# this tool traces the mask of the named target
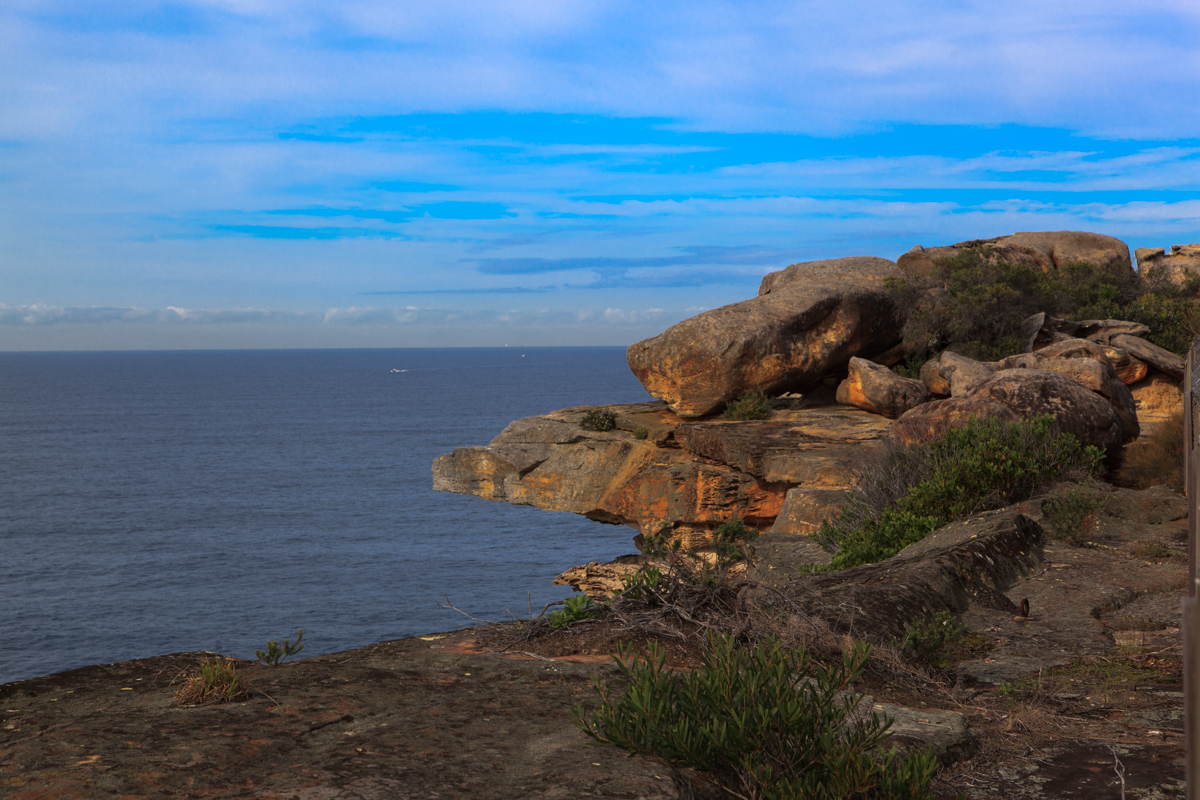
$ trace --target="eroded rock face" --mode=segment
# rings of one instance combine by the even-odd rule
[[[1172,245],[1171,254],[1167,255],[1164,248],[1138,248],[1135,252],[1139,274],[1146,276],[1153,270],[1158,270],[1162,277],[1178,286],[1183,286],[1190,277],[1200,275],[1200,244],[1187,244],[1185,245]]]
[[[773,527],[782,516],[796,532],[807,532],[829,516],[830,503],[804,505],[804,493],[841,498],[854,484],[856,470],[865,453],[889,433],[890,421],[880,416],[836,405],[771,410],[769,419],[751,422],[685,422],[659,402],[606,407],[617,414],[618,429],[604,432],[586,431],[577,424],[588,408],[568,409],[513,422],[486,447],[460,448],[434,461],[434,489],[472,495],[490,500],[576,513],[603,522],[627,525],[642,534],[656,534],[664,521],[672,526],[671,535],[690,548],[707,546],[713,529],[735,516],[761,531]],[[644,439],[636,439],[626,429],[635,424],[658,432]]]
[[[900,336],[893,303],[883,283],[894,270],[894,263],[882,258],[856,257],[797,264],[764,277],[759,297],[705,312],[675,325],[658,336],[630,345],[627,355],[630,368],[652,396],[665,400],[680,417],[692,418],[714,413],[744,392],[758,389],[770,394],[808,391],[827,375],[844,369],[850,357],[884,351],[899,342]]]
[[[849,360],[849,375],[838,387],[836,397],[838,403],[853,406],[894,419],[924,401],[927,393],[924,384],[917,380],[900,377],[888,367],[855,357]]]
[[[1128,247],[1118,239],[1100,234],[1070,231],[1051,232],[1021,232],[991,239],[965,241],[952,245],[926,248],[916,245],[897,260],[900,267],[921,273],[930,271],[934,263],[953,258],[969,248],[979,247],[993,254],[996,258],[1014,263],[1036,266],[1047,272],[1060,269],[1067,264],[1085,261],[1107,270],[1129,272],[1131,268]]]

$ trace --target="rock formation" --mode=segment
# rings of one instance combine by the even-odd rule
[[[1164,279],[1179,286],[1184,286],[1189,277],[1200,276],[1200,244],[1187,244],[1185,245],[1173,245],[1169,256],[1163,248],[1138,248],[1135,252],[1139,274],[1149,276],[1153,270]]]
[[[745,391],[760,390],[770,395],[811,390],[826,376],[844,370],[850,357],[881,352],[900,342],[893,304],[883,282],[894,271],[894,263],[883,258],[857,257],[797,264],[764,277],[758,297],[702,313],[678,324],[658,336],[631,345],[628,350],[629,366],[651,396],[662,399],[681,417],[694,418],[718,411]]]
[[[586,431],[578,425],[588,408],[565,409],[513,422],[487,446],[460,448],[437,459],[433,467],[434,489],[582,515],[602,522],[627,525],[642,535],[657,534],[663,525],[687,547],[704,548],[716,527],[735,516],[770,536],[773,547],[800,543],[843,505],[865,455],[887,439],[924,440],[976,417],[1012,420],[1050,412],[1061,429],[1112,454],[1138,436],[1144,422],[1160,423],[1179,402],[1183,360],[1145,340],[1147,326],[1122,320],[1066,321],[1038,313],[1025,323],[1029,352],[986,364],[946,351],[922,367],[919,381],[901,378],[885,365],[898,361],[901,324],[883,281],[896,269],[887,259],[862,257],[797,264],[763,278],[758,297],[700,314],[628,349],[630,367],[658,402],[606,407],[618,416],[614,431]],[[915,248],[900,258],[911,269],[978,245],[1004,258],[1054,269],[1084,259],[1113,270],[1129,270],[1128,249],[1119,241],[1096,233],[1023,233],[938,248]],[[776,397],[765,420],[737,422],[709,417],[746,390],[763,390],[769,397],[801,391],[803,399]],[[637,563],[579,567],[563,579],[580,586],[611,585]],[[830,390],[843,377],[835,403]]]
[[[687,422],[661,402],[607,407],[617,415],[617,429],[603,433],[581,429],[579,423],[588,408],[566,409],[512,423],[486,447],[462,447],[434,461],[434,489],[474,495],[485,499],[580,514],[599,521],[627,525],[642,534],[656,534],[664,522],[686,546],[704,546],[714,528],[736,515],[755,528],[767,530],[781,520],[787,532],[806,533],[818,526],[841,502],[854,483],[854,468],[865,450],[886,437],[892,421],[857,409],[817,400],[802,408],[773,408],[766,420],[746,422]],[[629,432],[644,425],[648,417],[657,424],[657,438],[637,439]]]

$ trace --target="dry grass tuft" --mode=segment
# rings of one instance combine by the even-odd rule
[[[1117,472],[1116,479],[1119,484],[1129,488],[1142,489],[1165,484],[1180,494],[1184,494],[1183,464],[1184,422],[1182,405],[1171,417],[1156,428],[1146,437],[1141,438],[1125,448],[1121,465]]]
[[[186,671],[181,674],[182,683],[174,698],[177,703],[183,705],[196,705],[235,702],[247,696],[249,684],[242,675],[236,659],[213,655],[204,657],[195,669]]]

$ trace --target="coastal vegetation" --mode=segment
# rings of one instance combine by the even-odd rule
[[[1028,420],[1006,421],[973,419],[965,427],[949,430],[932,441],[907,444],[891,439],[876,457],[867,461],[861,472],[859,488],[847,494],[847,503],[835,520],[825,521],[812,537],[835,554],[830,567],[837,569],[881,561],[956,519],[1028,499],[1053,482],[1081,479],[1099,473],[1104,454],[1095,447],[1082,447],[1072,435],[1059,433],[1053,417],[1047,415]]]
[[[238,661],[233,658],[215,654],[204,656],[196,667],[183,673],[179,677],[181,684],[175,695],[175,702],[182,705],[199,705],[234,702],[245,698],[248,693],[249,685],[242,675]]]
[[[723,413],[723,419],[738,421],[747,421],[767,418],[768,413],[768,407],[765,395],[760,391],[750,391],[742,394],[736,399],[730,402]]]
[[[585,413],[579,424],[580,427],[586,430],[596,431],[600,432],[614,430],[616,423],[616,414],[606,409],[591,409]]]
[[[931,797],[928,784],[939,766],[935,757],[919,752],[901,755],[882,746],[891,724],[875,713],[855,714],[865,697],[852,689],[870,659],[871,647],[859,643],[834,662],[818,663],[805,650],[785,647],[774,639],[745,650],[734,636],[709,633],[702,663],[691,672],[677,673],[667,668],[661,649],[652,644],[648,657],[636,658],[628,648],[620,648],[614,660],[628,689],[616,692],[608,683],[595,678],[598,706],[574,708],[577,725],[596,742],[627,751],[655,755],[676,766],[689,768],[736,799],[862,798],[919,799]]]
[[[1160,272],[1152,269],[1145,277],[1131,271],[1108,270],[1083,261],[1066,264],[1059,269],[1046,271],[1036,265],[1006,261],[985,247],[968,247],[953,257],[933,262],[932,268],[924,270],[903,266],[886,282],[904,319],[903,334],[906,349],[919,362],[946,348],[978,360],[991,361],[1025,351],[1026,338],[1022,333],[1022,322],[1040,312],[1072,320],[1097,319],[1119,319],[1146,324],[1151,330],[1147,340],[1177,354],[1183,354],[1200,331],[1200,276],[1194,276],[1180,286],[1164,279]],[[904,374],[915,377],[910,361]]]
[[[277,640],[268,640],[266,650],[256,650],[256,657],[263,664],[267,666],[276,666],[287,658],[297,654],[303,650],[304,646],[303,642],[304,630],[299,628],[295,643],[286,638],[281,646]]]

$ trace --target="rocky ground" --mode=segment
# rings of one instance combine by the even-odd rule
[[[657,760],[590,745],[572,723],[570,708],[592,697],[591,675],[615,676],[608,654],[623,639],[644,646],[646,638],[593,621],[496,652],[519,637],[516,623],[413,638],[267,667],[247,662],[242,669],[254,688],[244,702],[184,708],[173,701],[180,674],[202,655],[186,653],[77,670],[0,686],[0,797],[26,799],[83,797],[446,798],[579,797],[663,798],[692,796],[687,779]],[[969,759],[944,767],[935,784],[939,796],[974,798],[1123,797],[1142,798],[1183,797],[1183,736],[1178,621],[1186,536],[1185,503],[1163,488],[1143,492],[1111,491],[1104,518],[1085,548],[1049,540],[1000,594],[1015,606],[1027,598],[1032,612],[1024,619],[986,592],[969,600],[963,619],[973,631],[946,654],[957,664],[947,673],[913,668],[880,650],[880,657],[859,688],[899,715],[915,737],[961,717],[969,726]],[[764,541],[759,568],[790,575],[807,550]],[[701,656],[695,643],[666,642],[673,666],[686,669]],[[1039,521],[1036,502],[1010,512]]]

